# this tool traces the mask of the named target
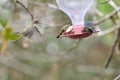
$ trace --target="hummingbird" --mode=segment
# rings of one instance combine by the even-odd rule
[[[94,24],[91,22],[85,22],[84,27],[85,32],[90,32],[91,33],[95,32]],[[71,31],[72,31],[73,27],[74,26],[68,25],[64,25],[61,30],[57,37],[55,38],[58,38],[65,33],[67,33]]]
[[[26,27],[22,32],[17,32],[21,34],[23,38],[26,38],[32,42],[37,42],[35,43],[41,42],[45,41],[44,40],[43,36],[39,29],[40,25],[40,22],[38,20],[34,20],[31,25],[31,26]]]
[[[85,22],[84,25],[84,30],[87,32],[94,33],[95,31],[94,24],[91,22]]]
[[[69,24],[65,24],[67,25],[64,25],[56,38],[60,38],[62,34],[63,35],[65,33],[66,33],[70,32],[73,28],[74,27]]]

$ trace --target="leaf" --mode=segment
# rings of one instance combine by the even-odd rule
[[[12,29],[10,28],[6,28],[5,31],[6,35],[8,35],[12,33]]]
[[[6,27],[8,20],[8,16],[4,15],[5,14],[0,14],[0,23],[4,29]]]
[[[98,9],[99,9],[102,13],[107,14],[113,11],[114,9],[111,5],[107,3],[105,4],[101,4],[99,3],[104,2],[108,0],[99,0],[97,4]]]
[[[20,39],[21,35],[16,33],[13,33],[11,28],[5,28],[5,32],[4,36],[5,40],[16,40]]]
[[[17,40],[21,38],[21,35],[13,33],[10,37],[9,40]]]
[[[12,33],[12,29],[10,28],[5,28],[5,32],[4,36],[5,40],[9,40],[9,38],[10,38]]]

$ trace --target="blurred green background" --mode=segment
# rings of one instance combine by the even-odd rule
[[[25,9],[18,4],[15,3],[16,0],[0,0],[0,24],[1,22],[0,31],[0,46],[3,51],[1,51],[6,53],[2,54],[1,52],[0,59],[0,80],[113,80],[116,76],[120,74],[120,53],[118,47],[116,47],[116,51],[108,69],[104,69],[105,62],[108,56],[115,39],[117,30],[109,34],[100,36],[105,31],[110,29],[116,26],[117,24],[113,22],[116,21],[116,22],[120,20],[120,12],[114,16],[114,19],[111,19],[111,18],[96,26],[94,27],[100,28],[101,32],[97,34],[93,34],[93,35],[85,39],[79,40],[73,40],[69,38],[64,38],[56,39],[56,37],[60,30],[62,26],[63,25],[67,23],[71,23],[69,18],[66,14],[59,10],[58,11],[57,5],[55,0],[18,0],[22,3],[29,9],[36,19],[39,19],[41,22],[41,31],[45,38],[45,42],[43,43],[36,43],[38,44],[31,43],[24,39],[19,39],[20,36],[19,36],[13,33],[21,31],[32,22],[31,21],[29,14],[25,11]],[[86,21],[90,21],[94,22],[98,21],[102,19],[107,15],[112,14],[110,13],[117,9],[111,5],[116,5],[117,8],[119,8],[120,2],[120,0],[111,0],[111,3],[109,2],[103,4],[104,0],[95,0],[93,6],[89,11],[86,16]]]

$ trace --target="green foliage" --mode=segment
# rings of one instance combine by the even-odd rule
[[[8,20],[8,16],[4,15],[5,14],[0,14],[0,23],[4,29],[6,27]]]
[[[113,8],[108,4],[100,4],[99,2],[98,7],[98,9],[105,14],[107,14],[111,12],[112,10],[113,12]]]
[[[16,40],[20,39],[21,36],[18,34],[13,33],[11,28],[5,28],[5,32],[4,37],[5,40]]]

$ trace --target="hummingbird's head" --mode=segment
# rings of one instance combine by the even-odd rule
[[[34,24],[40,24],[42,23],[38,20],[34,20],[33,23]]]
[[[94,24],[91,22],[85,22],[84,26],[85,28],[86,29],[92,33],[95,32]]]
[[[41,22],[39,20],[35,20],[31,23],[35,26],[41,26]]]

